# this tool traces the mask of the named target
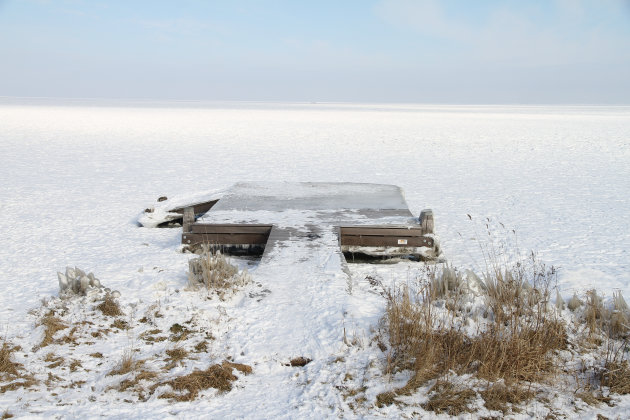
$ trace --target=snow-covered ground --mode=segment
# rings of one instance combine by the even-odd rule
[[[17,415],[85,417],[107,414],[122,417],[192,416],[264,418],[401,416],[395,407],[349,410],[342,389],[362,389],[368,402],[392,384],[377,374],[380,354],[367,344],[386,303],[364,276],[370,272],[388,282],[405,281],[421,268],[411,263],[355,267],[353,282],[331,276],[320,283],[314,273],[279,279],[270,268],[257,275],[255,262],[235,260],[242,267],[249,265],[253,283],[227,302],[203,299],[185,290],[188,255],[177,252],[181,230],[138,228],[137,215],[161,196],[174,197],[216,191],[240,181],[287,181],[366,182],[400,185],[413,212],[432,207],[445,258],[457,266],[480,269],[483,265],[478,238],[486,234],[485,218],[489,216],[493,230],[502,223],[511,242],[516,231],[518,249],[537,251],[540,259],[559,268],[559,284],[565,297],[594,286],[609,296],[617,289],[630,298],[630,107],[562,106],[445,106],[411,105],[130,103],[25,101],[4,99],[0,101],[0,233],[0,264],[4,294],[0,295],[1,334],[22,346],[26,353],[42,339],[32,310],[41,307],[41,299],[58,295],[56,272],[75,265],[94,273],[106,286],[121,292],[123,306],[141,315],[152,305],[159,304],[165,317],[155,322],[165,331],[183,315],[198,314],[200,328],[216,328],[212,351],[185,369],[230,358],[254,366],[253,374],[239,379],[233,392],[177,405],[153,396],[145,403],[131,404],[108,387],[112,380],[101,371],[115,367],[125,349],[136,347],[146,357],[160,354],[168,344],[140,345],[135,333],[142,334],[142,325],[95,344],[107,359],[102,366],[84,363],[86,385],[50,394],[13,391],[0,395],[0,406]],[[299,316],[299,305],[312,306],[303,313],[322,318],[295,320],[301,327],[294,335],[312,362],[300,369],[284,366],[278,355],[279,341],[265,351],[265,330],[256,338],[248,325],[265,325],[264,319],[289,319],[288,315],[270,316],[286,307]],[[48,350],[42,349],[19,361],[42,375],[48,370],[42,361]],[[94,352],[87,343],[72,350],[53,344],[54,352],[82,355]],[[85,316],[87,310],[74,309],[69,312]],[[540,414],[535,406],[523,416]]]

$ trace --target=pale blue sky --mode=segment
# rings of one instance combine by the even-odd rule
[[[630,103],[630,0],[513,0],[497,1],[445,0],[230,1],[32,0],[0,0],[0,96],[88,97],[154,99],[456,103]]]

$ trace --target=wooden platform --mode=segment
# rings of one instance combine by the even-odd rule
[[[340,226],[340,241],[342,246],[386,247],[434,247],[434,240],[432,237],[426,236],[424,231],[421,227],[391,226],[378,225],[376,226],[371,225],[367,226]]]
[[[400,188],[392,185],[340,183],[238,183],[220,199],[210,204],[201,203],[183,210],[183,226],[182,243],[192,247],[203,244],[221,249],[225,252],[244,251],[268,254],[279,242],[315,244],[324,234],[336,234],[338,247],[344,252],[388,257],[409,256],[421,259],[431,259],[439,255],[439,247],[433,234],[433,216],[431,211],[424,211],[422,220],[414,218],[405,201]],[[205,206],[212,209],[200,217],[198,211]]]

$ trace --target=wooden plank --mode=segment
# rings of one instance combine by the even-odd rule
[[[195,215],[203,214],[210,210],[219,200],[214,200],[186,206],[189,207],[193,207]],[[171,209],[170,212],[183,214],[185,208],[184,207],[180,208]]]
[[[349,236],[341,235],[341,246],[354,246],[377,247],[434,247],[434,242],[433,238],[420,236],[416,237],[383,236]]]
[[[264,244],[267,242],[268,234],[254,234],[250,233],[238,234],[215,234],[193,233],[182,233],[182,244],[201,244],[203,243],[221,245],[247,245]]]
[[[192,225],[194,221],[195,216],[193,207],[186,207],[184,210],[183,216],[183,220],[182,224],[183,228],[183,232],[188,233],[186,232],[191,232]]]
[[[397,227],[375,226],[343,226],[340,228],[342,236],[349,235],[376,236],[403,236],[407,237],[422,236],[422,229],[419,227],[405,228]]]
[[[419,217],[419,221],[424,234],[430,234],[434,233],[434,220],[433,211],[430,209],[423,209]]]
[[[254,224],[250,225],[240,224],[208,224],[196,223],[192,225],[192,233],[228,234],[232,233],[245,234],[264,234],[268,235],[271,231],[272,225]]]

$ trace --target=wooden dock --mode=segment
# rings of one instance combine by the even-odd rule
[[[333,232],[337,237],[337,245],[345,254],[362,254],[377,257],[399,257],[406,256],[422,259],[431,259],[439,256],[439,247],[433,234],[433,213],[429,210],[424,210],[419,218],[415,218],[409,210],[399,187],[377,184],[328,183],[238,183],[220,199],[209,203],[201,203],[182,209],[183,219],[182,244],[192,247],[205,244],[230,253],[251,253],[268,255],[279,243],[314,242],[322,236],[322,232]],[[205,207],[211,210],[200,215]]]

